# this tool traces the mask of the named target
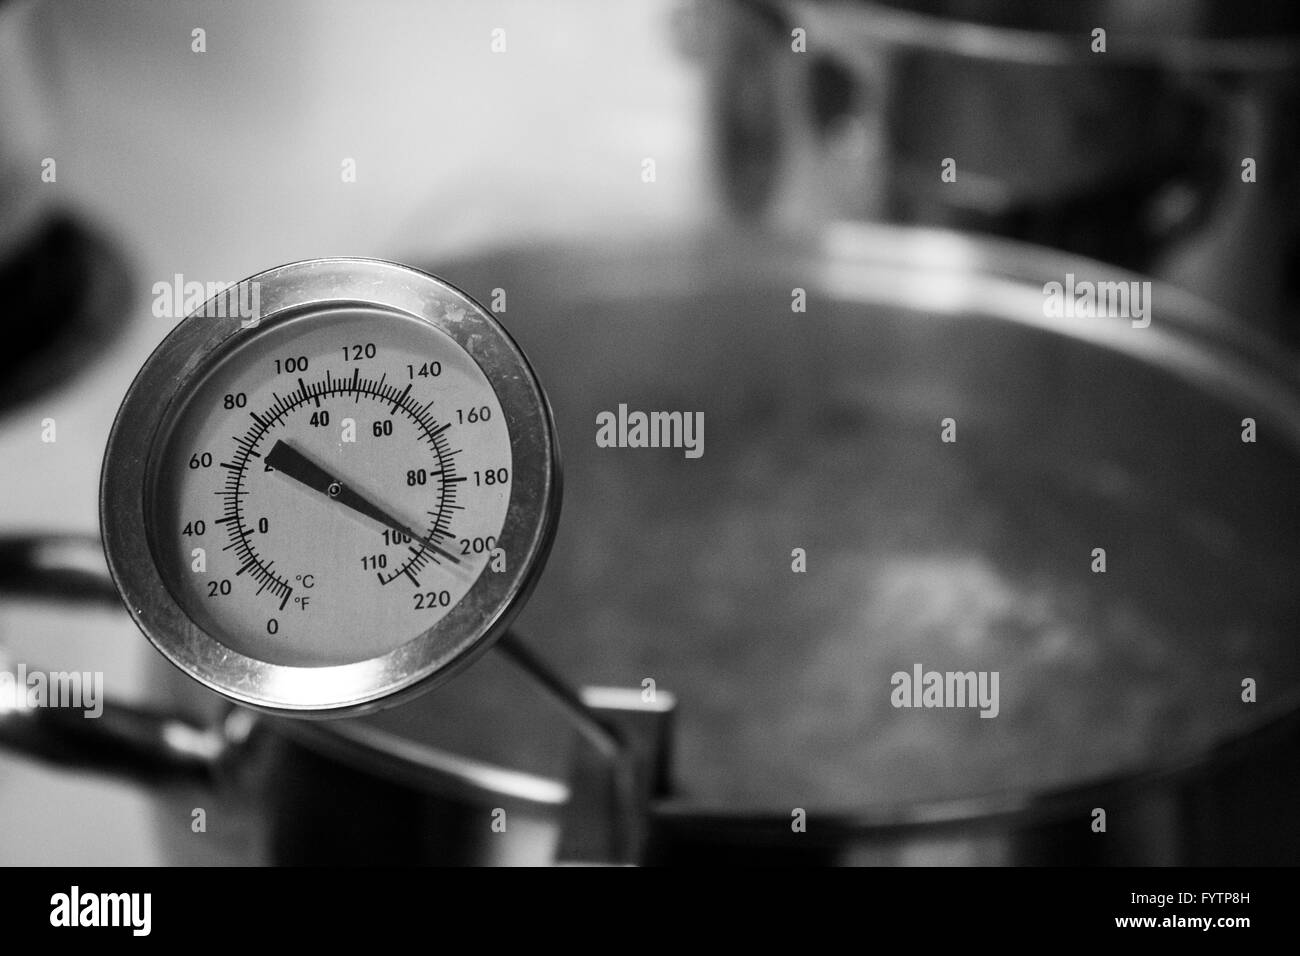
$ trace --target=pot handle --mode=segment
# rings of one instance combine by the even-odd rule
[[[102,702],[102,713],[91,718],[80,708],[23,706],[16,694],[0,695],[0,746],[63,767],[106,774],[145,784],[212,784],[230,751],[246,736],[248,722],[233,712],[214,727],[201,727],[170,713],[111,700]],[[90,606],[121,607],[120,600],[105,563],[99,538],[88,534],[33,534],[0,536],[0,597],[77,603]],[[18,681],[10,655],[0,645],[0,671],[9,673],[15,692],[24,689],[26,681]]]
[[[76,708],[8,707],[0,697],[0,746],[70,769],[106,773],[143,784],[196,783],[211,786],[229,778],[248,748],[260,723],[255,713],[231,706],[224,719],[209,727],[196,725],[172,713],[108,700],[97,718],[89,718]],[[584,821],[585,826],[609,829],[606,852],[619,861],[637,858],[647,797],[665,777],[661,766],[667,746],[663,731],[671,702],[652,708],[648,718],[624,702],[616,706],[583,697],[512,633],[505,634],[497,645],[561,710],[590,747],[594,760],[586,762],[581,789],[608,790],[606,800],[581,801],[597,819]],[[99,539],[92,535],[0,535],[0,601],[7,597],[120,608],[121,600],[107,568]],[[478,793],[496,793],[502,776],[515,774],[446,753],[436,772]],[[11,660],[0,645],[0,671],[12,671]],[[640,745],[653,738],[654,746]]]

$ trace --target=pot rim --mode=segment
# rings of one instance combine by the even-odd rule
[[[599,278],[577,287],[566,301],[634,299],[661,289],[656,280],[671,268],[676,293],[686,296],[751,283],[773,284],[786,273],[802,277],[800,285],[856,303],[901,306],[923,313],[992,317],[1056,333],[1123,354],[1182,377],[1210,395],[1226,392],[1271,410],[1288,450],[1300,460],[1300,364],[1283,356],[1284,349],[1221,308],[1163,282],[1101,262],[1031,244],[928,227],[842,221],[813,232],[776,234],[737,228],[665,232],[620,243],[594,241],[493,243],[439,264],[440,272],[458,283],[460,270],[489,261],[504,274],[520,259],[543,272],[581,263],[583,276]],[[1254,705],[1256,715],[1229,732],[1151,766],[1117,772],[1040,791],[1024,788],[916,802],[867,805],[855,809],[809,810],[829,832],[885,834],[1058,819],[1073,814],[1096,798],[1188,782],[1258,747],[1263,736],[1300,729],[1300,687],[1281,698]],[[1160,315],[1146,328],[1134,328],[1128,318],[1043,318],[1041,282],[1068,272],[1093,281],[1151,281],[1151,300],[1161,302]],[[789,811],[727,810],[679,797],[654,802],[651,815],[677,825],[789,831]],[[437,748],[371,725],[363,735],[373,748],[367,756],[393,768],[424,748],[438,754]],[[295,729],[328,747],[354,735],[348,725],[364,718],[296,724]],[[420,785],[440,790],[441,781],[425,778]]]

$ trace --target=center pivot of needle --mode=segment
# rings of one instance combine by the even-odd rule
[[[346,487],[327,471],[281,439],[277,440],[265,458],[266,465],[310,489],[323,492],[332,500],[395,531],[408,537],[454,564],[460,564],[460,559],[402,521],[364,495],[351,488]]]

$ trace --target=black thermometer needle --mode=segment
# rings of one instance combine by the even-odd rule
[[[264,458],[265,463],[308,488],[321,493],[337,503],[384,525],[394,531],[407,536],[456,564],[460,563],[458,558],[412,529],[360,493],[344,484],[284,441],[278,439]]]

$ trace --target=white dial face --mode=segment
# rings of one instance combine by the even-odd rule
[[[236,334],[171,420],[152,466],[153,547],[158,566],[178,603],[198,627],[225,645],[256,660],[301,667],[347,664],[383,655],[422,635],[458,604],[487,567],[506,518],[513,475],[509,429],[496,394],[476,362],[450,336],[415,318],[375,308],[335,307]]]

